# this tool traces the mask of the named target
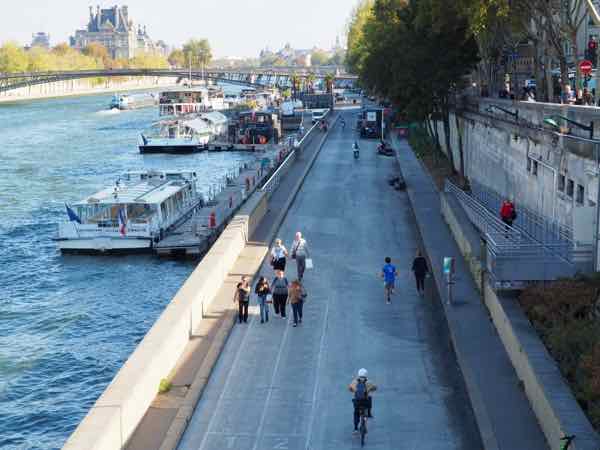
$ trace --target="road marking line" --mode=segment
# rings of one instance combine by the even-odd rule
[[[313,395],[309,423],[309,427],[307,431],[305,447],[307,450],[310,449],[313,428],[315,419],[316,405],[318,398],[320,384],[319,379],[319,374],[321,366],[323,352],[328,325],[328,318],[330,302],[330,296],[327,297],[326,308],[324,315],[323,327],[319,347],[319,351],[317,359],[317,365],[315,371],[315,385],[313,391]]]
[[[272,372],[270,384],[266,397],[266,399],[260,421],[258,427],[256,431],[256,439],[253,446],[253,450],[257,449],[263,431],[264,425],[266,418],[268,407],[269,402],[272,396],[273,389],[275,382],[275,377],[277,373],[280,363],[283,352],[289,333],[291,321],[291,317],[286,320],[285,325],[286,327],[283,338],[281,341],[275,364]],[[287,309],[287,303],[286,306]]]
[[[225,394],[228,390],[233,374],[236,370],[243,350],[247,344],[248,340],[244,338],[241,344],[238,348],[233,362],[226,379],[225,384],[218,398],[217,403],[207,427],[198,450],[202,450],[205,446],[212,427],[214,420],[217,415],[217,411],[221,408],[223,399]],[[249,326],[244,334],[244,336],[250,333],[256,323],[256,316],[253,316]],[[214,376],[214,374],[210,377]]]

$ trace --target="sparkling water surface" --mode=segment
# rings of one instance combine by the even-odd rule
[[[64,204],[76,201],[113,183],[121,172],[143,168],[196,169],[204,191],[239,163],[254,159],[251,155],[238,153],[204,153],[189,155],[140,155],[137,146],[138,134],[159,118],[155,108],[114,113],[106,110],[111,94],[0,105],[0,311],[0,449],[53,449],[60,448],[194,268],[194,262],[162,260],[152,256],[62,256],[53,241],[58,222],[66,219]]]

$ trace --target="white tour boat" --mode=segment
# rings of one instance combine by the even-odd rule
[[[128,110],[154,106],[154,105],[158,104],[158,97],[152,93],[140,93],[138,94],[115,94],[112,98],[110,104],[110,109]]]
[[[164,91],[159,94],[159,116],[179,117],[189,114],[195,114],[226,109],[226,105],[224,99],[224,94],[221,89],[198,87],[192,87],[190,88]]]
[[[161,121],[155,124],[148,134],[141,134],[141,142],[139,145],[140,153],[190,153],[204,150],[204,146],[214,139],[227,133],[228,127],[228,121],[227,117],[220,113],[216,112],[205,113],[192,118]]]
[[[72,205],[66,205],[68,220],[59,224],[57,242],[61,251],[86,253],[147,251],[164,236],[165,231],[193,213],[194,209],[203,205],[203,198],[196,185],[197,180],[195,172],[185,171],[137,171],[128,172],[119,178],[114,186],[98,192]]]

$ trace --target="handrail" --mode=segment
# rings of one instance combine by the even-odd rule
[[[297,151],[302,148],[308,136],[310,136],[319,124],[317,121],[304,135],[301,139],[298,144],[298,149],[294,148],[269,178],[263,185],[259,190],[269,192],[278,186],[280,177],[283,173],[283,171],[287,169],[293,158],[295,158]],[[329,114],[331,110],[329,108],[325,114],[325,116]]]
[[[495,257],[503,258],[519,256],[523,258],[535,260],[542,258],[555,260],[559,263],[573,264],[576,256],[588,256],[591,251],[587,248],[576,249],[571,241],[566,239],[552,241],[540,242],[528,234],[521,231],[517,228],[504,223],[481,202],[476,198],[468,194],[447,180],[445,186],[445,191],[452,193],[463,206],[465,212],[473,224],[479,229],[486,239],[488,251]]]

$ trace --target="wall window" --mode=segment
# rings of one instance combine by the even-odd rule
[[[584,186],[577,184],[576,201],[577,204],[583,205],[584,201]]]
[[[565,187],[566,179],[565,175],[561,174],[559,174],[558,181],[558,189],[560,192],[564,192],[565,191]]]
[[[574,194],[574,181],[570,179],[567,182],[567,195],[572,198]]]

